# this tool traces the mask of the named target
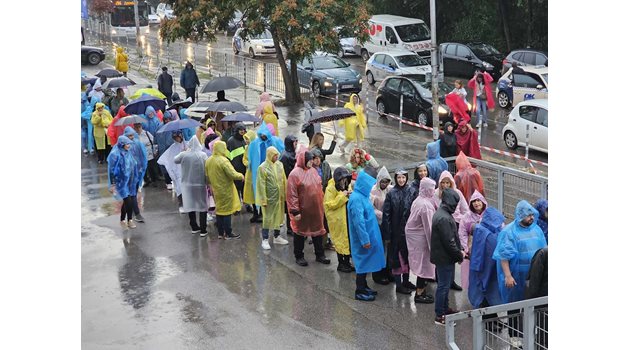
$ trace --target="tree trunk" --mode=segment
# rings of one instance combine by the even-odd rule
[[[277,36],[276,31],[272,29],[271,32],[275,50],[276,50],[278,63],[280,67],[282,74],[284,84],[285,88],[285,101],[292,103],[302,103],[301,97],[299,91],[299,86],[297,83],[297,78],[293,79],[293,77],[297,77],[297,67],[295,64],[295,60],[291,59],[291,74],[287,68],[284,55],[280,47],[279,40]]]
[[[506,42],[507,52],[511,51],[510,35],[509,26],[509,20],[508,16],[507,7],[505,3],[505,0],[498,0],[499,9],[501,21],[503,25],[503,29],[505,41]]]

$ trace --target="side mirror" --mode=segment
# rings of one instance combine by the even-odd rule
[[[389,66],[391,69],[396,70],[396,67],[390,63]]]
[[[472,60],[473,57],[470,55],[466,55],[468,56],[465,56],[468,60]]]
[[[539,84],[536,86],[536,89],[541,90],[543,89],[543,86]]]
[[[305,66],[307,67],[304,67],[304,69],[309,71],[313,71],[313,68],[309,66]]]

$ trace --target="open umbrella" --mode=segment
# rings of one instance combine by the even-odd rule
[[[181,100],[173,102],[170,106],[167,106],[166,110],[175,109],[176,109],[180,107],[185,108],[189,108],[193,103],[190,97],[185,100]]]
[[[182,129],[186,129],[200,126],[203,125],[199,122],[195,120],[191,119],[182,119],[178,120],[172,121],[166,124],[165,124],[158,129],[157,133],[161,133],[170,131],[174,131]]]
[[[162,109],[166,106],[166,102],[161,99],[145,94],[144,94],[137,99],[131,101],[124,109],[127,114],[144,114],[147,107],[152,106],[155,110]]]
[[[107,80],[103,86],[104,89],[110,89],[123,88],[129,86],[136,85],[136,83],[132,80],[128,78],[124,77],[118,77],[120,78],[116,78]]]
[[[306,122],[309,124],[319,123],[333,121],[345,119],[354,115],[355,115],[355,112],[347,108],[331,108],[321,111],[313,111],[311,118]]]
[[[194,111],[198,111],[203,112],[207,111],[207,108],[213,105],[216,102],[208,101],[198,101],[196,102],[191,104],[188,108],[188,110]]]
[[[138,115],[130,115],[132,116],[128,116],[120,118],[117,122],[113,124],[116,126],[119,126],[132,124],[139,123],[146,123],[147,121],[146,119]]]
[[[225,121],[226,122],[230,121],[245,122],[253,122],[260,123],[263,121],[262,120],[249,113],[238,112],[226,116],[221,119],[221,121]]]
[[[166,97],[165,95],[158,90],[154,88],[141,88],[136,91],[131,95],[130,99],[135,99],[139,97],[143,94],[147,94],[161,99],[165,99]]]
[[[94,86],[95,83],[98,78],[94,77],[94,78],[83,77],[82,79],[81,77],[81,83],[82,85],[86,85],[91,84],[89,85]]]
[[[203,88],[201,92],[203,93],[212,92],[237,88],[243,85],[243,82],[236,78],[223,76],[225,77],[219,77],[212,80],[207,83]]]
[[[247,107],[242,104],[238,102],[228,101],[222,101],[218,102],[212,102],[212,104],[207,107],[205,111],[224,112],[231,111],[229,112],[234,112],[247,111]]]
[[[120,72],[114,69],[106,68],[97,73],[95,76],[100,77],[104,76],[108,78],[111,78],[120,77],[124,75]]]

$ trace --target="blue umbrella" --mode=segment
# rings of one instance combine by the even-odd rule
[[[136,99],[131,101],[124,109],[127,114],[144,114],[147,107],[152,106],[156,110],[160,109],[164,109],[166,105],[165,101],[153,96],[147,94],[143,94],[143,95]]]
[[[161,133],[171,131],[176,131],[176,130],[192,128],[194,127],[201,126],[202,124],[195,120],[191,119],[179,119],[181,120],[172,121],[164,125],[158,129],[157,133]]]
[[[250,122],[256,122],[261,124],[262,120],[249,113],[238,112],[226,116],[221,119],[221,121],[225,121]]]

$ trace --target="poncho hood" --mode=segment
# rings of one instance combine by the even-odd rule
[[[460,199],[458,194],[453,189],[449,188],[446,189],[442,191],[442,201],[440,206],[445,209],[448,213],[452,214],[454,213],[456,209]]]

